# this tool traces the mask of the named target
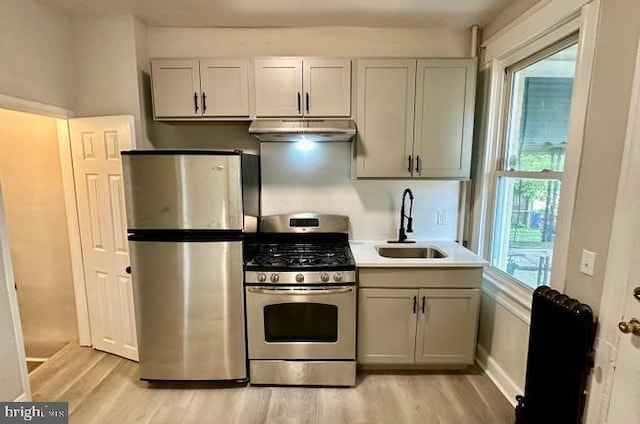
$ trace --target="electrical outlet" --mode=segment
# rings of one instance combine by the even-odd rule
[[[589,276],[593,276],[594,272],[595,263],[596,257],[596,253],[585,249],[583,249],[582,254],[580,265],[580,272]]]
[[[444,210],[439,210],[441,211],[437,211],[437,225],[446,225],[447,218],[446,215],[446,211]]]

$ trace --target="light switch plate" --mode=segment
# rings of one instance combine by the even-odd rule
[[[437,225],[446,225],[446,212],[445,210],[441,210],[437,212]]]
[[[595,264],[596,257],[596,253],[585,249],[583,249],[582,254],[580,265],[580,272],[593,277]]]

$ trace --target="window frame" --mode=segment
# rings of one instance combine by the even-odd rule
[[[473,188],[475,200],[472,204],[470,247],[487,260],[490,248],[497,180],[491,173],[495,171],[498,158],[497,141],[505,124],[504,111],[509,105],[505,103],[505,69],[537,54],[544,54],[546,49],[577,33],[578,49],[564,169],[561,181],[560,204],[558,209],[556,238],[554,244],[553,264],[549,285],[559,291],[564,291],[564,281],[581,153],[595,50],[600,0],[565,0],[538,5],[482,44],[481,69],[486,87],[484,105],[480,110],[481,124],[475,183]],[[486,266],[484,273],[482,291],[528,324],[533,290],[494,267]]]
[[[579,46],[579,32],[575,31],[571,34],[508,66],[502,67],[504,72],[500,114],[500,125],[497,137],[492,141],[496,152],[488,172],[492,189],[487,195],[487,218],[485,243],[483,251],[485,252],[484,258],[489,262],[488,266],[493,276],[532,292],[535,289],[499,268],[492,266],[491,262],[493,251],[493,240],[498,202],[499,181],[500,177],[546,180],[560,180],[559,204],[562,200],[565,170],[561,171],[511,171],[506,169],[508,145],[509,121],[511,109],[513,82],[515,73],[541,60],[567,48],[575,44]],[[556,242],[554,239],[554,249],[552,264],[556,264]],[[578,65],[579,57],[576,61],[576,69],[574,73],[574,89],[576,84],[575,76]],[[570,118],[573,113],[574,100],[572,95]],[[556,224],[556,231],[558,227],[559,215]],[[550,272],[553,273],[553,265]],[[551,284],[551,273],[549,285]]]

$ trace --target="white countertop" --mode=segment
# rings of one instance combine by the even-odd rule
[[[416,241],[416,243],[406,244],[399,244],[387,243],[387,240],[383,240],[361,241],[355,240],[349,242],[357,267],[482,267],[488,263],[479,256],[455,242],[451,241]],[[448,256],[445,258],[388,258],[380,256],[375,248],[379,246],[395,248],[408,247],[435,247],[443,252]]]

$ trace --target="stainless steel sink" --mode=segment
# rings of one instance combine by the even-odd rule
[[[377,247],[378,254],[383,257],[392,258],[432,258],[430,259],[447,258],[446,254],[438,249],[433,247]]]

